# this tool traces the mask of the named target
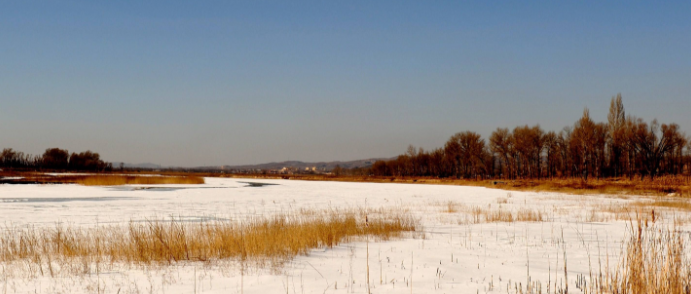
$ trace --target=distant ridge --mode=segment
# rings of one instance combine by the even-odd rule
[[[355,168],[364,168],[371,167],[373,163],[379,160],[390,160],[394,158],[374,158],[346,161],[313,162],[293,161],[274,162],[250,165],[233,165],[209,166],[187,167],[189,168],[180,167],[164,166],[152,163],[140,163],[136,164],[128,163],[122,163],[124,168],[135,169],[149,169],[153,170],[164,169],[177,169],[200,170],[238,171],[261,170],[279,170],[283,168],[297,168],[295,169],[315,168],[319,171],[331,171],[337,166],[350,169]],[[117,169],[120,167],[121,162],[113,162],[113,167]]]
[[[157,164],[149,163],[140,163],[136,164],[119,162],[114,162],[112,163],[114,168],[119,168],[121,163],[122,165],[123,163],[124,168],[137,169],[137,168],[142,169],[160,169],[165,168],[162,166]]]
[[[347,161],[314,162],[292,161],[274,162],[251,165],[237,165],[233,166],[229,165],[219,166],[212,166],[198,167],[195,169],[210,169],[233,170],[255,170],[259,169],[266,170],[276,170],[284,168],[299,168],[297,169],[311,168],[315,167],[318,171],[332,171],[337,165],[343,168],[359,168],[370,167],[376,160],[389,160],[392,158],[369,158],[371,159],[366,159]]]

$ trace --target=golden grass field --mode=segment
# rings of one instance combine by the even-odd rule
[[[103,186],[126,185],[135,184],[144,185],[167,184],[202,184],[206,181],[201,177],[191,176],[135,176],[113,175],[95,175],[91,176],[79,176],[68,180],[81,185],[92,186]]]
[[[132,265],[156,265],[192,261],[212,262],[227,259],[262,265],[276,266],[297,255],[307,255],[312,248],[329,247],[367,236],[383,241],[398,236],[403,232],[416,230],[416,222],[405,213],[391,212],[370,217],[359,211],[304,211],[298,214],[252,219],[241,221],[221,221],[193,224],[173,219],[168,221],[131,222],[127,225],[113,225],[84,228],[59,225],[53,228],[5,230],[0,234],[0,263],[20,262],[26,264],[36,272],[53,275],[60,271],[71,273],[88,272],[92,263],[103,264],[122,263]]]

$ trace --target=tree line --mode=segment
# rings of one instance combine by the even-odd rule
[[[691,167],[691,142],[676,123],[661,124],[654,120],[649,123],[640,118],[626,115],[620,93],[611,100],[607,122],[594,122],[587,107],[578,121],[558,132],[544,130],[539,126],[518,126],[512,130],[508,128],[497,128],[486,141],[477,133],[471,131],[461,132],[450,137],[443,147],[428,151],[410,146],[406,153],[392,160],[375,162],[367,173],[374,176],[463,178],[468,179],[494,178],[499,179],[535,179],[560,177],[603,178],[607,177],[652,178],[661,175],[689,174]]]
[[[74,171],[112,171],[112,163],[101,160],[99,154],[91,151],[86,151],[78,153],[70,153],[66,150],[57,148],[49,148],[41,155],[33,155],[13,150],[12,148],[4,148],[0,154],[0,168],[20,169]]]

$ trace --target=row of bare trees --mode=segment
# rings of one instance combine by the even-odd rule
[[[594,122],[587,107],[581,118],[571,127],[567,127],[558,132],[544,130],[539,126],[520,126],[513,129],[499,128],[493,131],[487,143],[479,134],[469,131],[455,134],[446,142],[445,146],[428,152],[420,148],[409,147],[407,152],[393,160],[375,162],[368,172],[372,175],[385,176],[449,177],[474,179],[481,178],[494,178],[511,179],[528,178],[581,177],[586,180],[590,177],[655,177],[662,174],[688,174],[691,167],[691,142],[675,123],[661,124],[654,120],[648,123],[641,119],[626,115],[621,95],[612,98],[607,122]]]
[[[17,151],[10,148],[4,148],[0,154],[0,167],[4,168],[17,169],[48,170],[62,170],[85,171],[108,171],[112,170],[112,163],[106,162],[100,159],[100,155],[94,152],[88,151],[77,153],[70,153],[66,150],[57,148],[49,148],[41,155],[32,155]]]

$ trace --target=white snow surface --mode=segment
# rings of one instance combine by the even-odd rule
[[[574,286],[578,275],[597,275],[608,259],[611,266],[618,262],[622,243],[627,233],[627,223],[622,221],[588,222],[588,208],[595,204],[633,202],[637,197],[626,199],[603,196],[580,196],[555,193],[518,192],[467,186],[299,181],[287,180],[206,178],[204,185],[162,185],[103,187],[71,185],[0,185],[0,220],[8,230],[32,227],[49,227],[61,224],[80,226],[126,223],[130,221],[174,218],[192,221],[267,216],[304,209],[353,208],[405,208],[421,222],[419,233],[405,234],[403,238],[382,242],[358,242],[314,250],[307,256],[296,257],[279,270],[251,269],[243,275],[232,261],[214,267],[191,262],[157,268],[135,268],[115,265],[110,271],[65,277],[36,276],[30,277],[11,272],[3,267],[0,277],[0,293],[322,293],[367,293],[367,250],[369,250],[369,281],[371,293],[513,293],[519,287],[525,289],[528,282],[539,282],[544,293],[547,283],[564,285],[564,250],[567,256],[569,293],[582,293]],[[531,209],[544,212],[546,221],[468,224],[469,215],[461,211],[449,211],[446,204],[450,202],[485,208],[501,208],[515,212],[520,209]],[[243,181],[277,184],[261,187],[248,187]]]

